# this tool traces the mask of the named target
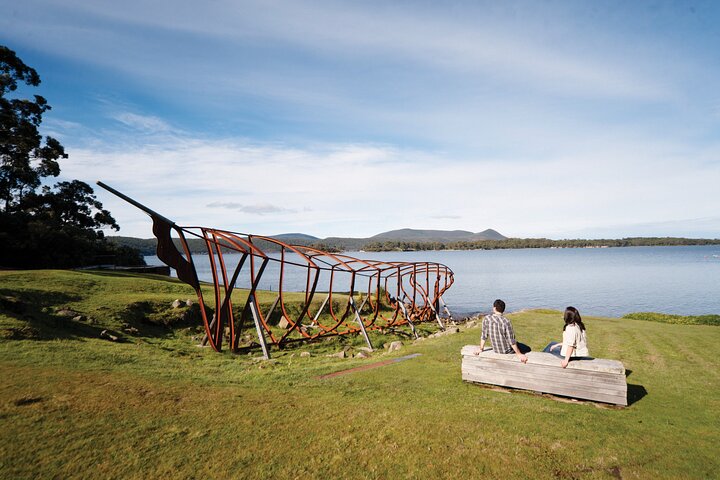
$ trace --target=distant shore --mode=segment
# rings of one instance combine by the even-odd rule
[[[618,239],[576,239],[554,240],[543,238],[513,238],[469,241],[465,240],[429,241],[403,240],[391,240],[377,241],[372,239],[350,238],[304,239],[300,237],[289,239],[282,238],[282,241],[293,245],[308,246],[332,253],[354,251],[375,252],[481,250],[543,248],[608,248],[642,246],[687,246],[720,245],[720,239],[700,239],[677,237],[633,237]],[[155,254],[157,242],[155,238],[142,239],[131,237],[114,236],[107,239],[117,244],[138,249],[142,255],[150,256]],[[203,239],[189,238],[188,245],[192,253],[207,252],[207,246]],[[253,242],[265,252],[280,251],[280,245],[263,240],[256,240]]]

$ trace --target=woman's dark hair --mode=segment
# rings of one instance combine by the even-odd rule
[[[579,311],[574,307],[568,306],[564,313],[564,320],[565,324],[563,328],[563,332],[567,326],[572,324],[576,324],[580,327],[581,331],[586,330],[581,318]]]

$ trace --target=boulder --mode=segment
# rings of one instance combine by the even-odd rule
[[[388,353],[401,350],[403,346],[403,342],[401,341],[394,341],[392,342],[391,342],[388,348]]]
[[[300,357],[310,357],[312,356],[310,352],[304,351],[300,353]]]
[[[346,353],[345,351],[341,351],[334,354],[330,354],[326,355],[329,357],[339,358],[343,359],[346,358]]]
[[[117,336],[113,335],[106,330],[104,330],[100,333],[100,337],[103,338],[105,338],[111,341],[115,342],[119,340],[119,338]]]
[[[278,324],[278,327],[282,329],[287,329],[290,325],[289,321],[283,316],[280,320]]]
[[[360,351],[354,355],[354,358],[360,358],[364,359],[366,358],[370,358],[371,354],[365,351]]]
[[[123,331],[129,334],[136,335],[140,332],[139,331],[137,328],[130,326],[128,326],[123,328]]]
[[[15,297],[2,295],[4,296],[0,296],[0,307],[8,311],[15,313],[22,313],[26,310],[26,305],[22,301]]]
[[[193,300],[189,299],[188,298],[185,302],[185,305],[188,307],[192,306],[194,304]]]
[[[466,328],[476,328],[478,325],[477,321],[473,320],[471,320],[466,323]]]
[[[178,299],[177,299],[172,302],[172,308],[179,308],[185,303]]]

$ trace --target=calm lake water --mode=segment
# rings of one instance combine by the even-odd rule
[[[353,256],[365,259],[393,261],[430,261],[445,264],[455,272],[455,283],[443,297],[453,313],[463,314],[489,310],[496,297],[505,300],[509,311],[531,308],[549,308],[560,310],[572,304],[583,314],[618,317],[631,312],[650,311],[684,315],[720,314],[720,246],[685,246],[681,247],[642,247],[579,249],[538,249],[406,252],[348,252]],[[206,256],[195,255],[200,280],[211,281],[211,271]],[[263,278],[268,280],[259,288],[277,289],[277,267],[271,261]],[[286,280],[286,286],[296,290],[304,289],[305,277],[302,272],[294,272]],[[225,255],[229,268],[236,264],[240,255]],[[145,257],[148,264],[161,264],[156,256]],[[247,286],[247,282],[238,282],[240,286]]]

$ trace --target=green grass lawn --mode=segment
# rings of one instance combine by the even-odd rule
[[[272,352],[273,360],[263,361],[259,349],[240,355],[196,347],[199,326],[171,320],[178,314],[167,307],[175,298],[195,298],[190,287],[163,277],[108,273],[51,271],[0,273],[0,478],[480,478],[718,478],[720,433],[719,366],[714,347],[720,343],[718,326],[672,324],[630,319],[585,318],[592,355],[621,360],[628,371],[629,407],[617,408],[586,402],[572,402],[522,391],[502,391],[461,382],[459,348],[479,342],[479,328],[412,344],[406,336],[373,333],[373,343],[404,339],[404,350],[389,355],[380,349],[369,360],[329,358],[326,354],[362,346],[361,337],[341,337]],[[511,315],[519,339],[537,350],[561,335],[562,322],[560,312],[530,311]],[[320,375],[410,354],[421,353],[417,358],[320,381]],[[55,313],[65,306],[91,318],[79,322]],[[104,328],[117,333],[122,342],[112,342],[99,337]],[[275,296],[268,292],[260,303],[271,303]],[[129,325],[139,330],[132,334],[124,331]]]

